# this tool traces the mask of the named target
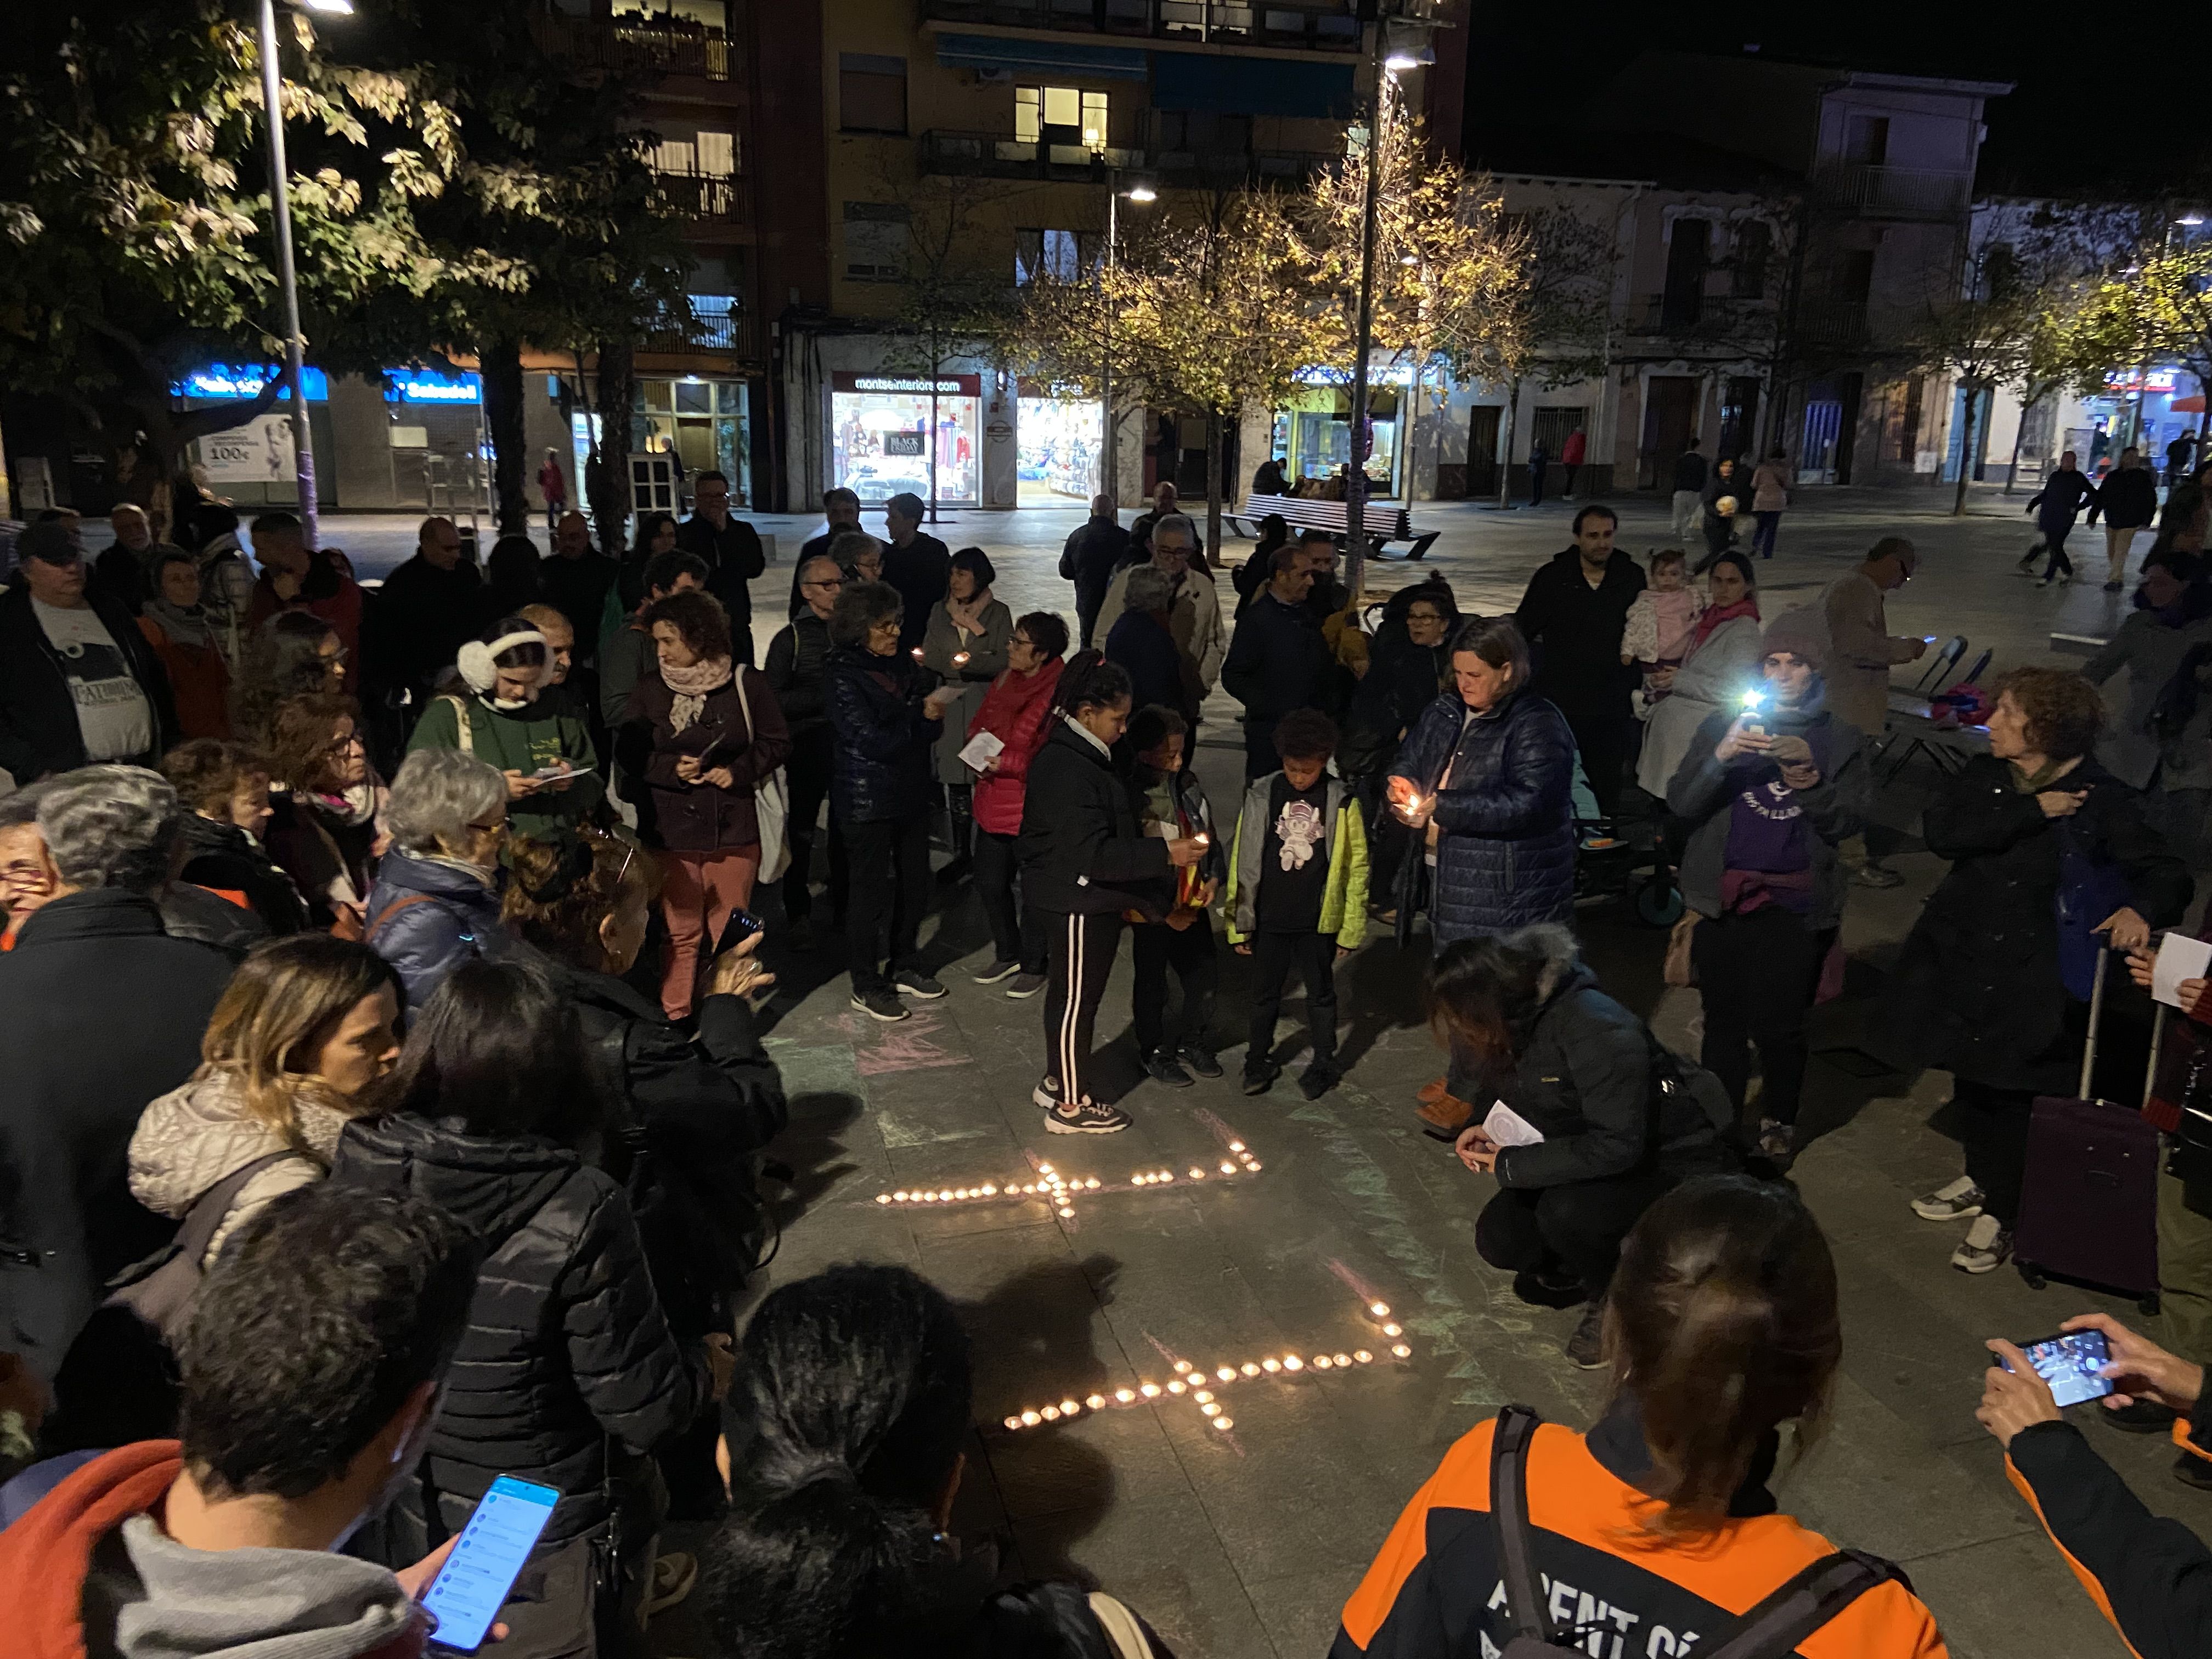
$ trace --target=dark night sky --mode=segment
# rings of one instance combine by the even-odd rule
[[[1631,4],[1608,0],[1505,6],[1474,0],[1467,97],[1470,130],[1553,124],[1644,51],[1660,48],[1735,53],[1756,42],[1763,55],[1899,72],[2016,82],[2015,92],[1990,104],[1979,183],[1984,191],[2104,198],[2212,194],[2212,102],[2208,102],[2203,33],[2183,6],[2113,8],[1990,3],[1989,0],[1790,0],[1785,5]],[[1695,95],[1681,88],[1652,87],[1651,100]]]

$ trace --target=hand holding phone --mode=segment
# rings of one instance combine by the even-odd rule
[[[2063,1408],[2113,1393],[2115,1384],[2101,1372],[2112,1358],[2108,1340],[2101,1330],[2092,1328],[2062,1334],[2017,1345],[2035,1373],[2050,1386],[2053,1400]],[[2017,1370],[2009,1358],[2000,1355],[2000,1363],[2008,1371]]]
[[[550,1519],[561,1494],[550,1487],[503,1474],[493,1482],[420,1601],[438,1620],[432,1641],[442,1650],[473,1654],[483,1643],[515,1580]]]
[[[738,946],[746,939],[760,935],[764,932],[764,923],[745,910],[738,909],[732,912],[716,943],[713,955],[717,957]]]

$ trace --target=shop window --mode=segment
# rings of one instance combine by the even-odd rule
[[[845,131],[904,134],[907,131],[907,63],[903,58],[858,53],[840,53],[840,124]]]
[[[1103,151],[1108,145],[1109,95],[1102,91],[1086,91],[1073,88],[1023,86],[1015,88],[1015,137],[1018,142],[1087,149],[1094,152]]]
[[[1735,258],[1731,285],[1732,297],[1744,300],[1764,299],[1772,247],[1771,228],[1764,221],[1752,220],[1741,224],[1736,231]]]
[[[1849,164],[1879,167],[1886,163],[1890,121],[1887,117],[1854,112],[1847,118],[1844,160]]]
[[[1093,234],[1069,230],[1018,228],[1015,232],[1015,281],[1018,286],[1028,283],[1042,275],[1063,282],[1079,281],[1091,267],[1097,257],[1097,238]]]
[[[901,204],[848,202],[843,205],[846,252],[845,275],[849,281],[897,282],[904,279],[909,237],[908,210]]]

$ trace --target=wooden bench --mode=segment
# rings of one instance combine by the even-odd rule
[[[1229,515],[1229,521],[1238,534],[1257,540],[1259,521],[1269,514],[1279,514],[1293,532],[1311,528],[1325,530],[1341,538],[1348,533],[1348,506],[1345,501],[1257,494],[1249,496],[1241,508]],[[1406,507],[1371,501],[1365,505],[1362,521],[1370,544],[1378,556],[1391,540],[1412,542],[1407,558],[1419,560],[1437,538],[1440,532],[1416,532]]]

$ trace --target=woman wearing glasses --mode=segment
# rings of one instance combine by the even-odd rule
[[[457,967],[476,959],[503,960],[520,948],[501,919],[499,861],[507,837],[508,787],[504,776],[487,763],[454,749],[433,748],[410,753],[392,783],[383,820],[392,845],[380,861],[367,907],[365,940],[400,975],[409,1008],[420,1009]]]
[[[357,705],[349,697],[330,692],[314,692],[284,699],[268,721],[267,753],[270,767],[272,817],[264,838],[272,857],[291,877],[308,905],[310,927],[360,938],[380,838],[376,817],[390,792],[370,764]]]

